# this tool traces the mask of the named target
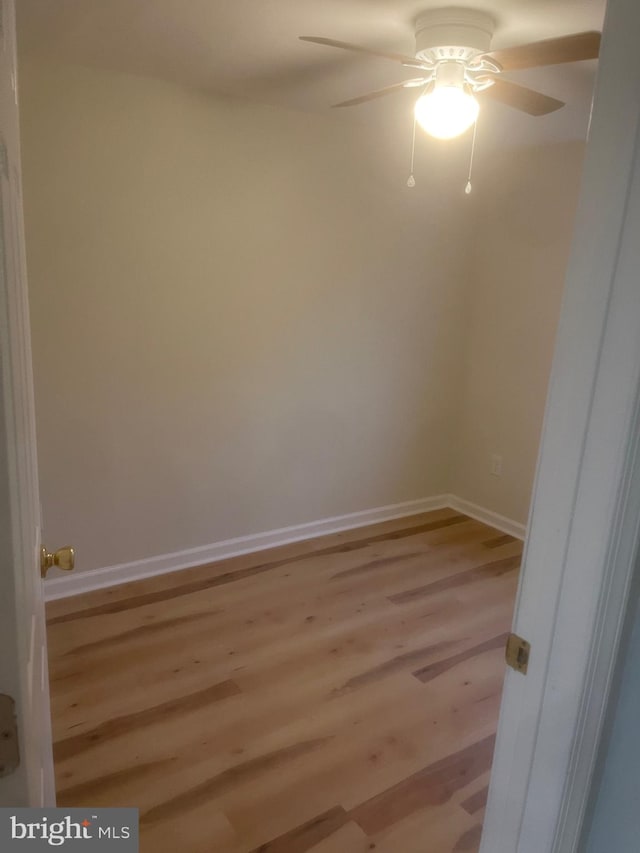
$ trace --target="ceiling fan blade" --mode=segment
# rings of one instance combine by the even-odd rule
[[[534,116],[540,116],[548,114],[565,106],[565,102],[559,100],[503,79],[498,78],[491,87],[484,90],[475,96],[481,99],[487,98],[504,104]]]
[[[355,98],[332,105],[335,108],[354,106],[395,92],[403,88],[412,88],[417,87],[423,83],[423,78],[415,78],[417,79],[405,81],[401,83],[391,85]]]
[[[424,68],[424,64],[415,58],[407,55],[379,51],[345,42],[322,37],[304,36],[300,36],[299,39],[306,42],[338,48],[349,51],[362,53],[368,55],[379,58],[387,59],[409,67]]]
[[[508,48],[491,51],[486,55],[495,60],[507,71],[559,64],[598,58],[601,36],[600,32],[594,31],[580,33]]]

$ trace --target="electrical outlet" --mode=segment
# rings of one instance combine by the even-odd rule
[[[493,454],[491,457],[491,475],[495,477],[500,477],[502,473],[502,456],[498,454]]]

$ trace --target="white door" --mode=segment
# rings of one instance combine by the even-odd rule
[[[0,9],[0,419],[0,695],[0,714],[11,713],[9,696],[15,703],[19,763],[14,770],[15,755],[10,737],[0,741],[0,806],[53,806],[55,802],[50,723],[49,698],[43,595],[40,573],[40,521],[28,303],[24,247],[16,73],[15,17],[13,0],[1,0]],[[7,731],[7,720],[2,718],[2,730]]]
[[[507,671],[481,852],[486,853],[573,853],[579,849],[580,830],[614,666],[628,591],[638,549],[640,514],[640,146],[640,5],[637,0],[609,0],[571,257],[567,277],[513,630],[532,644],[528,675]]]

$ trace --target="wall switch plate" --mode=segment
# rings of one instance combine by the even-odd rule
[[[491,457],[491,475],[496,477],[500,477],[502,473],[502,457],[498,454],[493,454]]]

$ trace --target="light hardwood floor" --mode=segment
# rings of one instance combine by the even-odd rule
[[[47,605],[55,763],[59,806],[136,806],[140,808],[142,853],[364,853],[472,853],[478,848],[504,671],[503,647],[511,622],[522,544],[515,539],[448,509],[291,545],[55,602]]]

